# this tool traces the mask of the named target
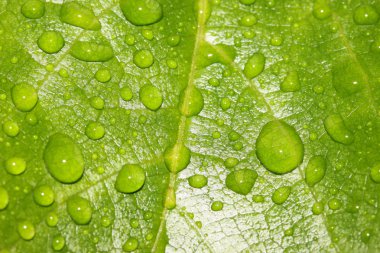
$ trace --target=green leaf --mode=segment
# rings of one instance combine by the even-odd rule
[[[2,0],[0,7],[0,252],[227,252],[380,252],[380,230],[379,201],[380,181],[380,39],[379,2],[375,0],[358,1],[235,0],[144,0],[64,1]]]

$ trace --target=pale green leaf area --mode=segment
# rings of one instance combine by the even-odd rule
[[[313,1],[285,0],[89,0],[72,1],[0,0],[0,252],[204,252],[380,252],[380,128],[380,3],[376,0]]]

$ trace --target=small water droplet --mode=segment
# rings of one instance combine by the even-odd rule
[[[48,206],[52,205],[55,200],[55,195],[53,190],[50,186],[46,185],[40,185],[34,189],[33,194],[34,201],[39,205],[44,206]]]
[[[335,198],[333,198],[328,201],[328,205],[331,210],[336,210],[340,209],[342,204],[340,200]]]
[[[30,111],[36,106],[38,99],[38,95],[36,89],[32,86],[28,84],[19,84],[14,86],[13,86],[11,90],[11,94],[12,100],[16,108],[21,111],[26,112]]]
[[[216,211],[220,211],[222,210],[224,205],[223,202],[219,201],[214,201],[211,205],[211,210]]]
[[[180,42],[181,38],[179,35],[172,35],[167,38],[167,42],[169,46],[173,47],[177,46]]]
[[[70,52],[71,55],[77,59],[80,60],[88,62],[104,62],[109,60],[114,57],[114,53],[112,48],[108,45],[104,44],[100,44],[92,42],[84,41],[75,41],[72,46]]]
[[[287,229],[284,231],[284,236],[293,236],[294,232],[294,230],[292,227]]]
[[[370,240],[371,239],[372,231],[371,229],[366,229],[361,232],[360,237],[362,242],[367,244]]]
[[[255,23],[256,25],[257,20],[255,16],[251,14],[241,17],[240,22],[239,20],[240,25],[248,27],[253,26]]]
[[[220,84],[219,80],[217,78],[213,77],[209,79],[208,82],[209,84],[215,87],[219,86]]]
[[[258,175],[255,171],[248,169],[244,169],[240,170],[234,171],[227,175],[226,180],[226,184],[227,188],[239,194],[246,195],[250,192],[255,183],[258,176]]]
[[[261,53],[255,53],[250,57],[244,67],[243,74],[249,79],[251,79],[261,74],[265,67],[265,56]]]
[[[306,182],[309,186],[313,186],[322,180],[325,175],[326,166],[326,162],[324,158],[321,156],[313,156],[309,161],[307,166],[305,170],[305,178]]]
[[[181,171],[187,167],[190,162],[191,154],[189,149],[184,145],[180,143],[176,143],[176,144],[172,146],[167,148],[164,153],[164,158],[166,166],[169,170],[170,171],[174,173],[177,173]]]
[[[346,126],[342,118],[339,114],[332,114],[325,118],[324,123],[324,125],[325,129],[330,137],[336,142],[346,145],[352,144],[354,140],[354,136],[353,134]]]
[[[146,39],[148,40],[152,40],[154,37],[153,31],[149,29],[143,29],[141,32],[142,36]]]
[[[133,94],[132,90],[128,87],[124,87],[120,89],[120,97],[125,101],[130,101],[132,99],[133,95]]]
[[[90,103],[91,107],[95,108],[93,109],[102,110],[104,107],[105,103],[103,99],[100,97],[96,96],[91,98],[90,99]]]
[[[145,182],[146,178],[146,176],[144,170],[138,165],[132,164],[128,164],[123,166],[123,167],[120,171],[116,179],[115,186],[115,187],[119,192],[126,193],[132,193],[136,192],[142,188]]]
[[[330,7],[329,4],[328,0],[316,0],[313,7],[313,14],[315,18],[322,20],[327,18],[331,16],[332,12]]]
[[[139,94],[140,101],[142,102],[145,107],[153,111],[154,111],[158,110],[161,106],[163,101],[163,97],[161,91],[156,87],[151,84],[146,84],[140,89]]]
[[[324,91],[324,87],[322,85],[316,84],[318,85],[313,86],[313,91],[317,94],[322,94]]]
[[[55,227],[57,224],[59,219],[58,218],[57,214],[54,212],[50,212],[46,217],[45,221],[48,226],[51,227]]]
[[[38,39],[37,43],[39,48],[44,51],[44,52],[49,54],[53,54],[58,52],[64,47],[65,43],[64,39],[60,33],[56,31],[44,31]]]
[[[270,41],[271,45],[274,46],[280,46],[283,42],[283,41],[282,37],[278,36],[273,36]]]
[[[176,206],[176,198],[175,189],[174,191],[173,187],[169,187],[166,193],[164,200],[164,207],[170,210],[174,209]]]
[[[26,162],[23,158],[19,157],[14,157],[7,159],[5,162],[5,168],[8,173],[14,175],[19,175],[23,173],[26,169]]]
[[[332,73],[332,80],[333,86],[339,95],[343,97],[346,97],[356,93],[363,89],[367,84],[368,86],[368,81],[366,76],[362,69],[359,67],[357,63],[351,60],[347,60],[346,62],[333,66]]]
[[[154,58],[152,54],[149,50],[144,49],[135,52],[133,57],[133,61],[136,66],[143,69],[146,68],[150,67],[154,62]]]
[[[2,186],[0,186],[0,211],[5,209],[6,208],[7,208],[9,202],[9,198],[8,191]]]
[[[189,87],[184,90],[181,93],[179,101],[181,114],[187,117],[189,117],[194,116],[199,114],[203,108],[204,104],[204,100],[202,94],[198,88],[194,87]]]
[[[102,124],[101,124],[97,122],[89,122],[91,123],[87,124],[85,131],[86,136],[91,139],[94,140],[98,140],[104,137],[105,133],[105,129]]]
[[[254,3],[255,3],[256,0],[239,0],[239,1],[241,4],[250,5]]]
[[[322,202],[315,202],[312,207],[312,211],[314,215],[318,215],[322,213],[324,210],[324,206]]]
[[[125,43],[130,46],[134,45],[136,40],[134,35],[128,34],[125,36]]]
[[[260,195],[253,195],[252,200],[256,203],[263,203],[265,200],[264,196]]]
[[[202,67],[206,67],[212,64],[216,63],[220,63],[226,65],[227,65],[234,61],[234,60],[236,56],[236,51],[234,47],[229,45],[221,44],[212,45],[208,43],[204,42],[206,43],[202,43],[200,50],[200,55],[198,64]]]
[[[138,247],[139,243],[137,239],[133,237],[129,237],[131,238],[128,238],[126,242],[125,242],[123,246],[123,250],[129,252],[136,250]]]
[[[83,6],[75,2],[67,2],[62,5],[60,13],[60,18],[62,22],[75,26],[88,30],[99,30],[101,29],[101,25],[98,19],[94,14],[94,12],[90,9]]]
[[[29,221],[26,220],[19,222],[17,226],[17,230],[21,238],[25,240],[31,240],[34,238],[35,234],[35,228],[33,224]]]
[[[291,192],[291,187],[287,186],[282,186],[274,191],[272,196],[271,198],[274,203],[278,205],[280,205],[284,203],[288,198]]]
[[[207,177],[203,176],[205,175],[196,174],[188,178],[188,182],[191,187],[197,188],[201,188],[207,185],[208,181]]]
[[[92,208],[90,202],[86,199],[79,196],[75,196],[68,199],[66,204],[67,210],[68,213],[74,222],[79,225],[85,225],[89,223],[92,217]]]
[[[40,18],[44,15],[45,11],[45,3],[38,0],[29,0],[25,2],[21,9],[21,13],[27,18],[32,19],[36,19]]]
[[[376,163],[371,169],[370,172],[370,176],[372,180],[376,183],[380,183],[380,162]]]
[[[52,246],[53,250],[58,251],[62,250],[64,248],[65,244],[65,240],[63,236],[59,235],[55,236],[54,235],[52,242]]]
[[[222,98],[220,102],[220,105],[223,110],[228,110],[231,106],[231,100],[228,98]]]
[[[101,68],[103,69],[99,69],[95,74],[95,77],[97,81],[104,83],[108,82],[109,80],[110,82],[111,76],[111,72],[106,68]]]
[[[363,5],[359,6],[354,10],[353,19],[356,24],[361,25],[371,25],[376,24],[379,19],[379,15],[374,7],[370,5]]]
[[[299,79],[298,72],[296,71],[290,71],[287,75],[284,80],[281,84],[280,87],[281,91],[286,92],[293,92],[297,91],[301,89],[301,85]]]
[[[224,162],[224,166],[227,168],[232,168],[236,166],[239,162],[240,161],[236,158],[232,157],[227,157],[229,158],[226,158]]]
[[[161,5],[158,1],[154,0],[120,0],[120,7],[126,19],[131,23],[135,25],[148,25],[156,23],[163,17],[163,13]]]
[[[178,65],[176,61],[172,59],[168,59],[166,62],[167,66],[171,69],[175,69],[179,66]]]
[[[111,225],[112,221],[108,216],[103,216],[101,219],[101,225],[104,227],[109,227]]]

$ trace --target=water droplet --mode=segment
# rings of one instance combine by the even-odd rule
[[[372,230],[370,229],[366,229],[362,231],[360,235],[361,240],[362,242],[367,244],[370,240],[372,234]]]
[[[88,62],[104,62],[109,60],[114,57],[114,53],[112,48],[108,45],[104,44],[100,44],[92,42],[84,41],[75,41],[72,46],[70,52],[71,55],[77,59],[80,60]]]
[[[40,18],[44,15],[45,11],[45,3],[38,0],[29,0],[25,2],[21,9],[21,13],[27,18],[32,19],[36,19]]]
[[[202,228],[203,225],[201,221],[196,221],[195,223],[196,225],[199,229]]]
[[[62,250],[64,248],[65,244],[65,240],[63,236],[59,235],[58,235],[54,237],[52,241],[52,246],[53,250],[58,251]]]
[[[265,56],[261,53],[255,53],[250,57],[245,65],[243,72],[245,76],[249,79],[251,79],[261,74],[264,69],[265,65]]]
[[[28,84],[20,84],[12,87],[11,92],[12,101],[17,109],[24,112],[30,111],[36,106],[38,99],[38,95],[36,89],[32,86]]]
[[[145,107],[153,111],[154,111],[158,110],[161,106],[163,101],[163,97],[161,91],[156,87],[150,84],[146,84],[140,89],[139,94],[140,101],[142,102]]]
[[[315,202],[312,207],[312,211],[314,215],[318,215],[322,213],[324,211],[324,207],[323,203],[319,202]]]
[[[313,7],[313,14],[315,18],[322,20],[327,18],[331,16],[332,12],[328,2],[328,0],[316,0]]]
[[[181,93],[179,101],[181,114],[187,117],[189,117],[194,116],[199,114],[203,108],[204,104],[204,100],[202,94],[198,88],[194,87],[189,87],[184,90]]]
[[[144,220],[148,220],[152,218],[153,217],[153,213],[149,211],[148,211],[144,213]]]
[[[144,38],[148,40],[152,40],[154,38],[153,31],[149,29],[143,29],[141,33]]]
[[[109,227],[111,225],[112,221],[108,216],[103,216],[101,219],[101,225],[104,227]]]
[[[133,218],[130,220],[130,226],[133,228],[137,228],[139,225],[139,221],[137,219]]]
[[[120,94],[121,98],[125,101],[129,101],[133,98],[133,94],[132,90],[128,87],[124,87],[120,89]]]
[[[324,123],[324,125],[325,129],[331,138],[335,141],[339,143],[347,145],[351,144],[354,140],[354,136],[351,131],[347,128],[342,118],[339,114],[332,114],[325,118]]]
[[[62,77],[68,77],[69,75],[68,71],[65,69],[60,69],[59,71],[59,75]]]
[[[27,115],[26,113],[25,120],[26,122],[31,125],[36,125],[38,123],[38,119],[36,115],[32,113],[28,113]]]
[[[371,169],[370,172],[370,176],[372,180],[376,183],[380,183],[380,162],[376,163]]]
[[[305,176],[306,182],[309,186],[313,186],[322,180],[325,175],[326,166],[326,162],[324,158],[321,156],[313,156],[309,161],[307,166],[305,170]]]
[[[336,210],[340,209],[342,204],[340,200],[335,198],[333,198],[328,201],[328,205],[331,210]]]
[[[172,35],[167,38],[167,42],[169,46],[173,47],[177,46],[180,42],[181,38],[179,35]]]
[[[135,65],[142,69],[150,67],[154,62],[154,58],[152,54],[149,50],[144,49],[135,52],[133,57],[133,61]]]
[[[240,135],[235,131],[231,131],[228,135],[229,140],[231,141],[235,141],[239,139],[240,137]]]
[[[120,0],[120,7],[126,19],[131,23],[135,25],[148,25],[153,24],[159,21],[163,17],[163,13],[162,8],[159,2],[155,0]]]
[[[265,201],[265,200],[264,196],[260,195],[253,195],[252,200],[257,203],[261,203]]]
[[[293,236],[294,232],[294,230],[292,227],[287,229],[284,231],[284,236]]]
[[[145,239],[148,241],[152,240],[154,236],[153,233],[150,232],[146,234]]]
[[[202,25],[206,23],[211,14],[211,5],[209,1],[195,1],[194,4],[194,9],[198,23]]]
[[[50,137],[43,154],[45,164],[50,174],[57,180],[63,183],[73,183],[80,179],[84,171],[84,162],[83,157],[81,151],[75,142],[68,136],[63,134],[58,133],[51,136]]]
[[[191,155],[190,151],[187,147],[180,143],[176,143],[174,146],[170,147],[167,148],[164,153],[164,158],[166,166],[169,170],[170,171],[174,173],[177,173],[181,171],[187,167],[190,162]]]
[[[92,208],[90,203],[87,199],[77,196],[76,196],[69,198],[67,201],[67,211],[70,216],[75,223],[79,225],[84,225],[89,223],[92,217]]]
[[[125,41],[127,45],[131,46],[135,44],[135,36],[130,34],[127,34],[125,37]]]
[[[227,168],[232,168],[236,166],[239,162],[240,161],[236,158],[232,157],[227,157],[229,158],[226,158],[224,162],[224,166]]]
[[[67,2],[62,5],[60,13],[60,18],[62,22],[75,26],[88,30],[99,30],[101,29],[101,25],[98,19],[94,14],[92,10],[81,5],[75,2]]]
[[[214,201],[211,206],[211,210],[216,211],[220,211],[222,210],[224,205],[223,202],[219,201]]]
[[[136,250],[138,247],[139,243],[137,239],[133,237],[129,237],[123,246],[123,250],[129,252]]]
[[[0,211],[5,209],[8,205],[9,201],[9,197],[8,192],[3,186],[0,186]]]
[[[226,180],[226,186],[231,190],[239,194],[246,195],[250,192],[255,183],[258,176],[258,175],[255,171],[248,169],[244,169],[240,170],[234,171],[227,175]]]
[[[178,65],[176,61],[172,59],[168,59],[166,62],[167,66],[171,69],[175,69],[179,66]]]
[[[59,219],[58,218],[57,214],[54,212],[50,212],[47,216],[45,220],[46,224],[50,227],[55,227],[57,224]]]
[[[219,80],[217,78],[213,77],[209,79],[208,82],[209,84],[215,87],[219,86],[220,84]]]
[[[35,228],[33,224],[29,221],[25,220],[18,223],[17,229],[19,234],[22,239],[27,240],[31,240],[34,238],[35,234]]]
[[[85,132],[86,136],[91,139],[93,140],[97,140],[102,139],[105,134],[105,130],[102,124],[101,124],[97,122],[90,122],[86,127]]]
[[[379,19],[379,15],[374,7],[370,5],[361,5],[354,10],[353,19],[356,24],[361,25],[372,25],[376,23]]]
[[[109,80],[110,82],[111,76],[111,72],[106,68],[101,68],[103,69],[99,69],[95,74],[95,77],[97,81],[104,83],[108,82]]]
[[[270,41],[271,45],[274,46],[280,46],[283,42],[283,41],[282,37],[278,36],[273,36]]]
[[[212,133],[212,137],[215,139],[219,139],[221,136],[220,132],[219,131],[215,131]]]
[[[7,172],[13,175],[19,175],[23,173],[26,169],[26,162],[23,158],[17,157],[14,157],[7,159],[5,163],[5,168]]]
[[[46,53],[51,54],[59,52],[64,46],[65,44],[64,38],[62,37],[61,33],[54,31],[46,31],[42,33],[37,42],[39,48],[45,52]]]
[[[42,186],[38,186],[33,192],[34,201],[39,205],[44,206],[48,206],[52,205],[55,200],[55,195],[53,190],[50,186],[46,185],[40,185]]]
[[[220,63],[226,65],[227,65],[234,61],[234,60],[236,56],[236,51],[234,47],[229,45],[221,44],[212,45],[208,43],[204,42],[206,43],[202,43],[200,50],[199,65],[202,67],[206,67],[212,64],[216,63]]]
[[[90,99],[90,104],[94,109],[101,110],[104,108],[105,103],[103,99],[101,97],[95,96]]]
[[[280,86],[281,91],[286,92],[293,92],[297,91],[301,89],[301,87],[297,71],[290,71],[283,81]]]
[[[164,207],[170,210],[174,209],[176,206],[176,198],[175,189],[174,191],[173,187],[169,187],[166,193],[166,195],[164,199]]]
[[[272,196],[271,198],[274,203],[278,205],[280,205],[284,203],[288,198],[291,192],[291,187],[287,186],[284,186],[279,188],[274,191]]]
[[[279,120],[275,120],[267,123],[261,130],[256,142],[256,152],[257,156],[266,169],[277,174],[284,174],[292,171],[302,163],[304,152],[304,146],[298,134],[294,128],[283,121]]]
[[[255,3],[256,0],[239,0],[239,1],[241,4],[250,5],[254,3]]]
[[[316,84],[318,85],[313,86],[313,91],[317,94],[322,94],[324,91],[324,87],[322,85]]]
[[[145,182],[146,176],[144,170],[138,165],[130,164],[128,164],[123,166],[123,167],[120,171],[116,179],[115,186],[115,187],[119,192],[126,193],[133,193],[141,189],[143,186]]]
[[[197,188],[201,188],[207,185],[208,181],[207,177],[206,177],[203,175],[196,174],[188,178],[188,182],[191,187]]]
[[[367,84],[368,86],[368,81],[366,75],[357,63],[351,60],[347,60],[347,61],[340,64],[334,65],[332,71],[332,82],[333,86],[339,95],[343,97],[346,97],[356,93],[363,89]]]
[[[253,26],[257,21],[256,17],[254,15],[250,14],[245,16],[244,16],[240,19],[239,24],[240,22],[240,25],[248,27]]]
[[[230,108],[231,106],[231,100],[228,98],[222,98],[220,104],[221,108],[224,110],[226,110]]]

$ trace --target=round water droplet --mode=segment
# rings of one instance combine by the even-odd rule
[[[9,201],[9,197],[8,192],[3,186],[0,186],[0,211],[5,209],[8,205]]]
[[[370,5],[361,5],[354,10],[353,19],[356,24],[361,25],[372,25],[376,23],[379,19],[379,15],[374,7]]]
[[[294,232],[294,230],[291,226],[291,228],[285,230],[284,232],[284,236],[293,236]]]
[[[36,125],[38,123],[38,119],[36,115],[32,113],[28,113],[27,115],[26,113],[25,120],[26,122],[31,125]]]
[[[125,36],[125,41],[127,45],[131,46],[135,44],[135,40],[136,40],[134,35],[128,34]]]
[[[20,131],[19,127],[17,123],[12,121],[7,121],[5,122],[4,122],[2,127],[5,134],[10,137],[14,137],[18,135]]]
[[[368,85],[368,79],[363,71],[357,63],[351,59],[346,59],[345,61],[335,65],[332,69],[332,82],[335,89],[339,95],[343,97],[347,97],[360,91],[366,86]]]
[[[167,42],[169,46],[173,47],[177,46],[180,42],[181,38],[179,35],[172,35],[167,38]]]
[[[79,225],[84,225],[89,223],[92,217],[92,208],[90,203],[87,199],[77,196],[76,196],[69,198],[67,201],[67,211],[70,216],[75,223]]]
[[[130,22],[135,25],[148,25],[153,24],[159,21],[163,17],[163,13],[161,5],[158,1],[154,0],[120,0],[120,7],[126,19]]]
[[[45,11],[45,3],[38,0],[29,0],[25,2],[21,9],[21,13],[27,18],[32,19],[36,19],[40,18],[44,15]]]
[[[226,65],[227,65],[234,61],[234,60],[236,56],[236,52],[235,47],[229,45],[221,44],[212,45],[208,43],[202,43],[200,49],[199,65],[202,67],[206,67],[212,64],[216,63],[220,63]]]
[[[144,220],[148,220],[152,218],[153,217],[153,213],[149,211],[148,211],[144,213]]]
[[[123,250],[129,252],[136,250],[138,247],[139,243],[137,239],[133,237],[129,237],[123,246]]]
[[[58,133],[51,136],[50,137],[43,154],[45,164],[50,174],[57,180],[63,183],[73,183],[80,179],[84,171],[84,160],[81,151],[75,142],[68,136],[63,134]]]
[[[231,106],[231,100],[228,98],[222,98],[220,104],[221,108],[224,110],[226,110],[230,108]]]
[[[34,238],[35,234],[35,228],[33,224],[29,221],[25,221],[27,220],[19,222],[17,226],[17,230],[21,238],[25,240],[31,240]]]
[[[347,145],[351,144],[354,140],[354,136],[351,131],[347,128],[342,118],[339,114],[332,114],[325,118],[324,123],[324,125],[325,129],[331,138],[336,142]]]
[[[150,67],[154,62],[154,58],[152,54],[149,50],[143,49],[144,50],[140,50],[134,53],[133,60],[134,64],[140,68],[142,68],[142,69]]]
[[[215,87],[219,86],[220,84],[219,80],[217,78],[213,77],[214,78],[210,78],[208,81],[209,84]]]
[[[264,69],[265,65],[265,56],[261,53],[255,53],[250,57],[245,65],[243,72],[245,76],[249,79],[251,79],[261,74]]]
[[[284,174],[292,171],[302,163],[304,152],[304,146],[299,136],[294,128],[283,121],[279,120],[275,120],[267,123],[261,130],[256,142],[256,153],[260,161],[264,166],[265,168],[274,173],[279,174]]]
[[[284,186],[279,188],[274,191],[272,196],[271,198],[274,203],[278,205],[280,205],[284,203],[288,198],[291,192],[291,187],[287,186]]]
[[[38,99],[38,95],[36,89],[32,86],[28,84],[20,84],[12,87],[11,94],[13,103],[18,110],[25,112],[30,111],[36,106]]]
[[[53,190],[50,186],[46,185],[41,185],[36,188],[33,193],[34,200],[38,205],[45,206],[50,206],[55,200],[55,195]]]
[[[101,25],[98,19],[94,14],[92,10],[85,7],[75,2],[67,2],[62,5],[60,13],[60,18],[62,22],[75,26],[88,30],[99,30],[101,29]]]
[[[274,46],[280,46],[283,42],[283,41],[282,37],[278,36],[273,36],[270,41],[271,45]]]
[[[63,236],[59,235],[58,235],[54,237],[53,236],[52,245],[53,250],[58,251],[62,250],[64,248],[65,244],[65,240]]]
[[[240,22],[239,20],[240,25],[248,27],[253,26],[257,21],[256,17],[254,15],[250,14],[250,15],[243,16],[240,20]]]
[[[371,229],[366,229],[362,231],[360,235],[360,238],[362,242],[367,244],[370,240],[371,239],[372,231]]]
[[[161,106],[163,101],[163,97],[161,91],[156,87],[150,84],[146,84],[140,89],[139,94],[140,100],[146,108],[147,108],[154,111],[159,109]]]
[[[231,131],[228,135],[229,140],[231,141],[235,141],[239,139],[240,137],[240,135],[235,131]]]
[[[331,16],[332,12],[328,2],[328,0],[316,0],[313,7],[313,14],[315,18],[322,20],[327,18]]]
[[[105,104],[104,100],[100,97],[95,96],[95,97],[90,98],[90,103],[91,107],[95,108],[93,109],[101,110],[103,109]]]
[[[196,174],[188,178],[188,182],[191,187],[197,188],[201,188],[207,185],[208,181],[207,177],[206,177],[203,175]]]
[[[195,87],[184,89],[181,93],[179,101],[180,109],[181,114],[187,117],[189,117],[194,116],[199,114],[203,108],[204,104],[204,100],[202,94],[199,89]]]
[[[133,228],[137,228],[139,225],[139,221],[138,220],[133,218],[133,219],[130,220],[130,226]]]
[[[46,31],[41,34],[41,35],[38,40],[37,43],[40,49],[47,53],[51,54],[59,52],[64,46],[65,42],[61,34],[61,33],[54,31]]]
[[[178,66],[177,62],[175,60],[169,59],[166,61],[167,66],[171,69],[176,69]]]
[[[264,196],[260,195],[253,195],[252,200],[257,203],[261,203],[265,201],[265,200]]]
[[[313,156],[309,161],[307,166],[305,170],[305,178],[306,182],[309,186],[313,186],[322,180],[325,175],[326,166],[326,162],[324,158],[321,156]]]
[[[133,98],[133,94],[132,90],[128,87],[124,87],[120,89],[120,94],[121,98],[125,101],[129,101]]]
[[[301,87],[297,71],[290,71],[280,86],[281,91],[286,92],[293,92],[297,91],[301,89]]]
[[[48,226],[51,227],[55,227],[57,224],[59,219],[58,218],[57,214],[54,212],[50,212],[46,217],[45,221]]]
[[[7,172],[13,175],[19,175],[23,173],[26,169],[26,162],[23,158],[17,157],[14,157],[7,159],[5,163],[5,168]]]
[[[254,3],[255,3],[256,0],[239,0],[239,1],[241,4],[250,5]]]
[[[100,44],[92,42],[82,41],[75,41],[72,46],[70,52],[71,55],[77,59],[80,60],[88,62],[104,62],[109,60],[114,57],[114,53],[112,48],[108,45],[104,44]]]
[[[328,205],[331,210],[336,210],[340,209],[342,204],[340,200],[335,198],[333,198],[328,201]]]
[[[154,37],[153,31],[149,29],[143,29],[141,33],[144,38],[148,40],[152,40]]]
[[[322,213],[324,211],[324,207],[323,203],[319,202],[315,202],[312,207],[312,211],[314,215],[318,215]]]
[[[143,186],[145,182],[146,176],[144,171],[139,165],[129,164],[128,164],[123,166],[123,167],[120,171],[116,179],[115,187],[119,192],[126,193],[133,193],[141,189]]]
[[[109,227],[111,225],[112,221],[109,217],[105,216],[104,215],[101,219],[101,225],[104,227]]]
[[[86,136],[91,139],[93,140],[97,140],[102,139],[105,134],[105,130],[102,124],[101,124],[97,122],[90,122],[86,127],[85,132]]]
[[[250,192],[255,183],[258,176],[258,175],[255,171],[247,169],[241,169],[243,170],[239,170],[231,172],[226,178],[226,186],[231,190],[239,194],[246,195]]]
[[[100,82],[105,83],[109,81],[110,81],[111,77],[111,73],[108,69],[104,68],[101,68],[103,69],[99,69],[96,73],[95,76],[96,80]]]
[[[164,207],[170,210],[174,209],[176,206],[176,198],[175,189],[174,191],[173,187],[169,187],[166,193],[164,201]]]
[[[236,158],[232,157],[228,157],[224,162],[224,166],[227,168],[232,168],[236,166],[239,162],[240,161]]]
[[[211,210],[216,211],[220,211],[222,210],[224,205],[223,202],[219,201],[214,201],[211,206]]]
[[[191,155],[190,151],[187,147],[180,143],[176,143],[174,146],[170,147],[167,148],[164,153],[164,158],[166,166],[169,170],[170,171],[174,173],[177,173],[181,171],[187,167],[190,162]]]
[[[380,162],[376,163],[371,169],[370,172],[370,176],[372,180],[376,183],[380,183]]]

